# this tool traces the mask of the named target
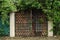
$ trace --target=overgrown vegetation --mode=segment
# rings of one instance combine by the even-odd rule
[[[60,0],[0,0],[0,14],[2,15],[0,15],[2,18],[1,17],[2,23],[3,24],[5,24],[5,21],[8,25],[9,22],[7,21],[9,17],[8,14],[8,13],[13,12],[19,11],[22,10],[31,9],[32,11],[32,8],[41,9],[42,9],[42,10],[47,17],[48,20],[52,20],[53,21],[55,25],[54,24],[54,28],[58,27],[59,29],[60,26],[56,26],[59,25],[60,19]],[[58,30],[54,32],[57,32],[57,34],[60,34],[60,30]],[[8,17],[8,18],[7,19],[7,17]]]

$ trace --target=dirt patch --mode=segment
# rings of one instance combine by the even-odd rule
[[[60,40],[60,36],[59,38],[57,37],[1,37],[0,40]]]

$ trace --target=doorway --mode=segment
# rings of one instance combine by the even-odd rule
[[[47,27],[48,29],[47,25],[47,21],[45,15],[41,13],[38,11],[32,11],[32,14],[30,11],[26,11],[24,12],[19,12],[15,14],[15,18],[16,22],[14,23],[16,24],[15,27],[16,25],[15,30],[16,28],[15,33],[16,31],[15,35],[18,36],[42,36],[47,35]]]

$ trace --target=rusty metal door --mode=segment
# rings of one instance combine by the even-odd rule
[[[42,13],[39,12],[41,11],[33,11],[32,14],[32,27],[34,28],[32,28],[34,31],[35,36],[47,36],[47,34],[48,28],[47,30],[48,26],[47,25],[47,21],[46,16]]]
[[[14,24],[16,24],[15,31],[15,35],[18,36],[42,36],[47,35],[47,23],[46,19],[44,15],[36,12],[31,13],[29,12],[19,12],[15,14],[16,23]]]
[[[20,12],[15,14],[16,23],[14,24],[16,24],[15,31],[16,32],[15,35],[18,36],[31,36],[32,31],[31,33],[32,27],[32,19],[30,13],[26,12]]]

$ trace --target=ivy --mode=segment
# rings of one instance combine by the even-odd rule
[[[10,0],[0,0],[0,13],[1,15],[0,16],[2,16],[1,21],[2,19],[2,23],[3,25],[5,21],[8,22],[5,20],[9,19],[6,17],[10,17],[8,15],[9,12],[13,12],[16,11],[16,7],[12,1]]]

